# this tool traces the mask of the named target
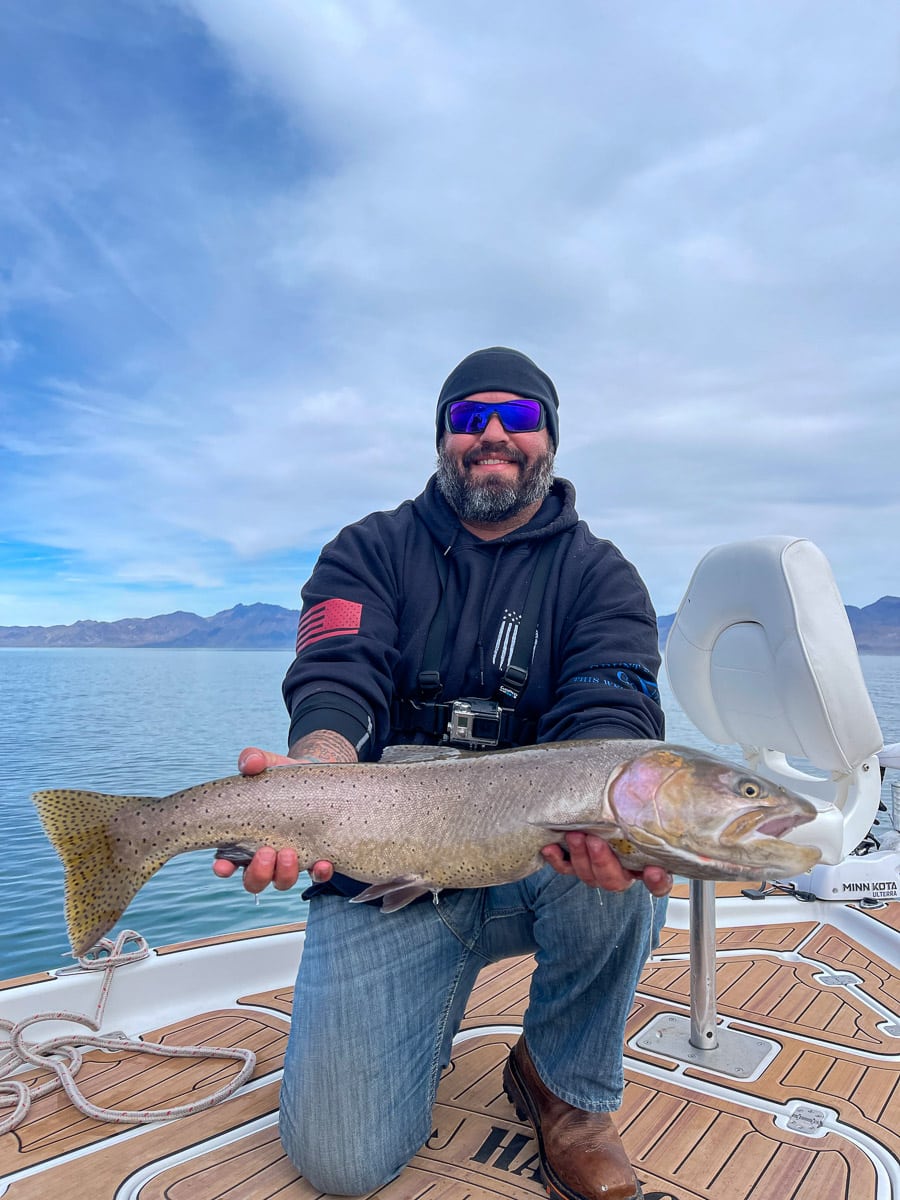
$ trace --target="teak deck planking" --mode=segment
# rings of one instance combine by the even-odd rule
[[[900,971],[832,927],[805,920],[800,907],[796,923],[719,930],[717,979],[720,1019],[777,1043],[779,1051],[754,1080],[737,1080],[635,1048],[633,1038],[659,1013],[688,1012],[687,934],[669,928],[644,973],[628,1026],[627,1085],[617,1123],[649,1200],[896,1200],[855,1138],[861,1133],[896,1162],[900,1157],[900,1038],[886,1031],[885,1009],[900,1023]],[[237,997],[236,1006],[146,1034],[152,1040],[252,1047],[259,1055],[254,1079],[242,1093],[214,1109],[169,1123],[140,1127],[105,1124],[80,1116],[60,1094],[37,1101],[23,1126],[0,1139],[0,1194],[11,1200],[42,1200],[51,1195],[103,1200],[121,1195],[142,1200],[318,1200],[323,1195],[298,1177],[284,1155],[277,1134],[278,1074],[288,1029],[291,991]],[[485,968],[476,983],[450,1066],[440,1084],[431,1139],[397,1180],[372,1194],[387,1200],[490,1200],[545,1195],[537,1174],[536,1144],[502,1093],[501,1068],[522,1020],[533,962],[528,956]],[[218,1085],[235,1067],[215,1060],[162,1060],[144,1055],[91,1052],[78,1078],[87,1096],[101,1103],[142,1108],[183,1103]],[[836,1114],[834,1126],[820,1137],[782,1127],[790,1103]],[[897,929],[900,904],[871,915]],[[46,1169],[13,1181],[2,1191],[4,1177],[43,1164]]]

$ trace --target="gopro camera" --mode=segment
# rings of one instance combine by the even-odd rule
[[[446,740],[452,743],[459,743],[470,746],[483,747],[498,746],[500,739],[501,708],[497,702],[484,699],[473,698],[454,701],[451,706],[451,713],[447,728]]]

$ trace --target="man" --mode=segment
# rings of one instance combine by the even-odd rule
[[[420,497],[347,527],[324,550],[304,590],[297,656],[283,684],[291,721],[289,758],[248,748],[239,765],[246,774],[288,762],[378,759],[388,744],[445,741],[448,728],[458,743],[502,746],[590,737],[662,738],[664,724],[654,677],[659,664],[655,615],[640,577],[611,544],[595,538],[575,513],[573,486],[552,474],[558,435],[558,397],[552,381],[527,356],[496,346],[470,354],[451,372],[439,395],[436,418],[438,468]],[[317,862],[282,1088],[281,1136],[289,1157],[312,1184],[331,1193],[359,1195],[397,1175],[430,1135],[435,1092],[476,975],[484,963],[536,950],[538,959],[523,1030],[504,1071],[506,1093],[536,1130],[544,1179],[552,1194],[575,1200],[635,1200],[642,1192],[610,1117],[622,1100],[624,1027],[640,972],[659,930],[671,879],[661,868],[645,868],[640,888],[600,838],[570,834],[566,845],[545,848],[547,867],[522,881],[493,888],[446,891],[386,915],[376,905],[347,903],[365,886]],[[252,892],[293,886],[299,874],[295,852],[265,847],[245,870],[244,886]],[[462,700],[477,701],[480,726],[457,722]],[[216,862],[218,874],[231,874],[232,864]]]

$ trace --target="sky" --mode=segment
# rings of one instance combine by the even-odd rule
[[[645,0],[563,0],[139,0],[4,0],[0,7],[0,625],[46,625],[190,611],[205,615],[257,600],[293,608],[320,549],[344,524],[418,494],[434,467],[434,404],[444,377],[472,349],[499,344],[523,349],[553,377],[561,398],[558,473],[575,482],[579,514],[637,565],[659,613],[674,612],[698,560],[715,544],[780,532],[810,538],[827,554],[846,604],[900,594],[900,432],[900,11],[891,0]]]

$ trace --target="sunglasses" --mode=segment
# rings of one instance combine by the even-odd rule
[[[544,407],[540,401],[528,399],[518,399],[499,403],[462,400],[450,403],[446,411],[446,424],[449,431],[455,434],[480,434],[485,430],[493,415],[497,416],[507,433],[521,433],[537,431],[543,428],[545,423]]]

